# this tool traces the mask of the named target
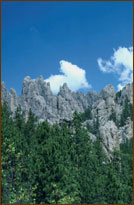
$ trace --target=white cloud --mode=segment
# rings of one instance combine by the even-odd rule
[[[76,91],[80,89],[81,88],[91,88],[91,85],[89,85],[86,79],[86,73],[84,69],[80,68],[76,65],[73,65],[72,63],[62,60],[60,62],[60,72],[63,74],[56,75],[52,75],[47,79],[45,79],[46,82],[50,82],[50,85],[52,90],[54,94],[57,94],[59,90],[60,86],[61,86],[65,83],[67,83],[68,87],[73,91]]]
[[[117,87],[118,91],[123,89],[124,86],[122,84],[118,84]]]
[[[114,52],[113,57],[112,55],[108,61],[107,61],[100,58],[99,57],[97,61],[100,69],[100,70],[105,73],[116,73],[118,76],[118,81],[120,82],[117,86],[118,90],[122,89],[127,83],[131,83],[133,80],[133,47],[125,48],[127,47],[119,47],[116,51],[114,48]]]

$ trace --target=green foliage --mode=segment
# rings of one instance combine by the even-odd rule
[[[133,121],[133,105],[131,104],[129,104],[129,115],[132,121]]]
[[[93,118],[92,117],[91,107],[88,107],[85,111],[84,113],[81,113],[81,117],[82,121],[88,120]]]
[[[97,118],[93,120],[93,129],[92,127],[93,132],[92,133],[98,136],[99,134],[99,125],[100,127],[99,118],[97,114]]]
[[[94,133],[93,128],[88,122],[86,125],[88,131],[92,133]]]
[[[117,122],[116,115],[115,111],[114,111],[112,107],[112,111],[110,116],[109,119],[110,120],[114,121],[116,123]]]
[[[82,116],[76,112],[70,126],[65,122],[60,126],[56,124],[52,126],[46,121],[41,123],[37,123],[36,119],[31,110],[29,112],[28,120],[25,122],[21,109],[17,108],[14,119],[10,118],[10,113],[6,104],[3,104],[1,108],[1,164],[2,186],[2,203],[5,204],[84,204],[133,204],[133,186],[132,182],[133,176],[133,142],[132,140],[124,142],[121,146],[121,151],[113,151],[111,161],[104,153],[102,143],[98,135],[96,142],[93,143],[88,135],[88,130],[82,127]],[[99,120],[97,116],[93,128],[89,127],[88,129],[93,129],[96,134],[98,133],[99,124]]]
[[[116,93],[115,101],[118,102],[118,100],[121,96],[121,89],[120,91]]]
[[[124,107],[122,112],[120,122],[120,126],[124,126],[127,119],[129,117],[130,117],[132,121],[133,119],[133,108],[132,104],[129,103],[128,98],[126,98],[124,103]]]

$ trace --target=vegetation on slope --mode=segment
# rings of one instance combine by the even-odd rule
[[[1,161],[2,171],[1,169],[2,179],[2,204],[42,204],[46,203],[57,204],[125,204],[133,204],[133,143],[132,139],[123,143],[120,150],[112,153],[113,156],[110,161],[107,156],[104,154],[101,142],[99,138],[93,143],[89,137],[86,129],[82,128],[82,120],[79,114],[75,112],[74,117],[69,128],[65,122],[60,126],[56,124],[52,126],[46,121],[41,123],[37,123],[36,119],[30,109],[29,113],[29,117],[26,123],[20,109],[17,110],[14,118],[11,118],[6,104],[3,104],[1,108]],[[96,129],[98,125],[96,121],[95,125]]]

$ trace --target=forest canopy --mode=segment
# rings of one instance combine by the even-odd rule
[[[74,113],[74,117],[69,125],[65,122],[60,125],[57,124],[51,125],[46,121],[39,123],[30,109],[28,119],[26,122],[20,108],[17,109],[14,117],[10,117],[10,113],[6,104],[4,103],[1,107],[1,160],[2,202],[4,204],[77,204],[133,204],[133,139],[125,140],[120,146],[120,150],[116,150],[112,153],[110,158],[104,153],[101,138],[97,137],[96,141],[92,142],[87,129],[82,126],[82,120],[92,115],[89,108],[85,114],[81,115],[76,112]],[[126,115],[123,113],[122,118]],[[96,129],[94,133],[98,133]]]

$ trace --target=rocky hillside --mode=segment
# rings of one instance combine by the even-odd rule
[[[119,144],[126,138],[130,139],[133,135],[133,84],[128,84],[124,87],[122,91],[115,93],[113,85],[108,85],[98,93],[94,91],[88,91],[86,95],[80,92],[72,92],[65,83],[60,89],[58,94],[54,95],[51,90],[50,84],[45,82],[42,76],[37,79],[32,79],[28,76],[23,80],[22,92],[21,97],[17,95],[14,89],[11,89],[10,93],[7,91],[4,83],[2,83],[1,92],[1,102],[6,101],[13,115],[17,107],[21,107],[22,110],[27,120],[28,112],[30,108],[37,117],[39,121],[43,121],[47,119],[51,124],[60,123],[64,119],[69,122],[73,117],[74,110],[80,113],[85,113],[83,120],[83,126],[88,127],[90,136],[95,139],[97,134],[102,138],[104,146],[106,150],[113,150],[114,147],[119,148]],[[95,133],[95,128],[97,130]]]

